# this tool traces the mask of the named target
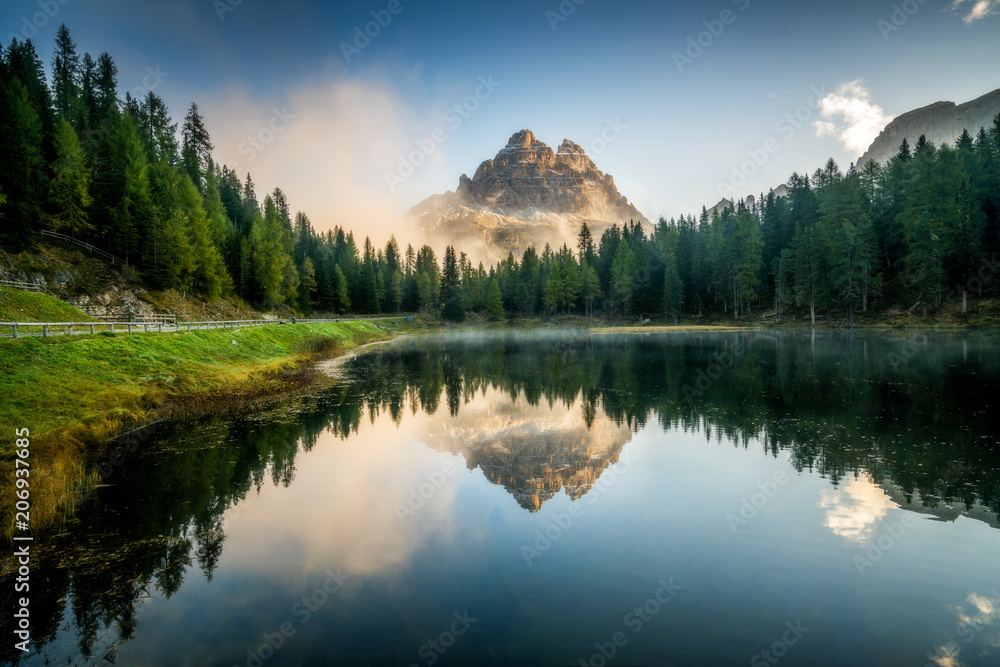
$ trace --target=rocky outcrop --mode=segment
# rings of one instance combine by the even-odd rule
[[[913,146],[921,135],[925,135],[928,141],[936,145],[944,143],[953,145],[965,128],[974,138],[981,127],[991,128],[994,119],[1000,112],[1000,88],[973,101],[958,105],[952,102],[939,102],[902,114],[888,124],[857,163],[859,167],[872,159],[883,165],[896,154],[904,138]]]
[[[581,146],[567,139],[554,151],[528,130],[522,130],[511,137],[507,144],[493,159],[484,161],[471,179],[463,173],[456,191],[430,197],[410,211],[410,216],[422,230],[447,237],[449,242],[461,243],[464,248],[479,246],[481,260],[494,261],[511,252],[521,252],[529,245],[543,246],[547,243],[554,246],[567,242],[572,245],[582,223],[587,221],[596,238],[609,226],[634,221],[650,227],[649,221],[617,189],[613,177],[600,171]]]

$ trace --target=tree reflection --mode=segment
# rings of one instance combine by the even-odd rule
[[[772,333],[730,333],[655,336],[529,335],[468,335],[405,340],[354,360],[347,381],[325,392],[259,415],[234,419],[211,419],[165,427],[145,451],[126,460],[107,485],[78,510],[75,523],[62,534],[44,540],[50,547],[32,562],[32,621],[36,649],[43,652],[70,618],[80,656],[100,655],[131,639],[141,618],[142,600],[157,592],[170,598],[194,565],[210,582],[225,546],[225,513],[268,484],[287,486],[294,482],[297,452],[312,449],[325,430],[345,439],[357,433],[365,415],[373,422],[385,415],[398,425],[417,412],[457,418],[467,404],[494,391],[533,406],[559,404],[580,412],[582,427],[590,431],[601,418],[633,431],[649,424],[703,434],[707,441],[726,441],[740,448],[758,447],[770,457],[786,451],[796,469],[826,475],[834,485],[863,473],[874,483],[899,489],[905,500],[927,508],[954,503],[1000,508],[1000,414],[991,404],[1000,393],[998,349],[989,339],[935,337],[916,344],[906,336]],[[485,448],[467,461],[510,490],[520,488],[515,455]],[[587,484],[618,457],[620,446],[602,461],[562,459],[561,465]],[[526,474],[550,481],[552,461],[532,450]],[[552,489],[518,498],[523,506],[534,510]],[[16,664],[21,658],[8,642],[0,651],[0,660]]]

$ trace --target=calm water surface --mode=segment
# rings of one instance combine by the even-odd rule
[[[354,359],[337,388],[249,417],[164,426],[126,455],[61,535],[46,537],[32,572],[32,614],[38,647],[22,664],[217,665],[773,665],[1000,665],[1000,348],[991,337],[899,334],[674,334],[634,336],[551,333],[406,338]],[[14,661],[9,639],[0,657]]]

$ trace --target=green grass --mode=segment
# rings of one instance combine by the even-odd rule
[[[0,287],[0,321],[9,322],[81,322],[94,321],[94,319],[68,303],[57,298],[44,294],[25,291],[7,287]]]
[[[335,345],[323,348],[326,353],[351,347],[357,339],[385,338],[388,334],[363,321],[331,324],[271,326],[234,330],[195,331],[172,334],[131,334],[0,340],[0,391],[6,399],[0,404],[0,430],[27,426],[35,435],[109,416],[131,414],[139,421],[150,406],[172,397],[220,389],[258,373],[289,367],[308,354],[319,337],[331,339]],[[0,455],[10,455],[10,442],[4,440]]]
[[[365,321],[327,324],[269,326],[237,330],[219,330],[157,334],[109,334],[0,340],[0,432],[14,434],[14,429],[29,428],[31,436],[32,520],[35,529],[49,528],[66,515],[95,479],[86,464],[112,436],[159,418],[219,411],[311,384],[316,376],[297,370],[303,361],[334,356],[361,343],[391,338],[391,334]],[[14,437],[7,437],[0,446],[0,466],[5,480],[13,479]],[[0,499],[5,507],[14,507],[13,486],[0,483]],[[10,537],[13,523],[7,524],[0,531]]]

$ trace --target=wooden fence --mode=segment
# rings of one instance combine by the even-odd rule
[[[126,266],[130,266],[127,262],[115,256],[88,243],[64,234],[45,230],[38,232],[44,237],[54,238],[77,246],[88,251],[89,253],[97,255],[109,261],[113,264],[120,264]]]
[[[37,283],[14,281],[0,281],[0,286],[13,288],[25,291],[41,293],[47,292],[44,286]]]

